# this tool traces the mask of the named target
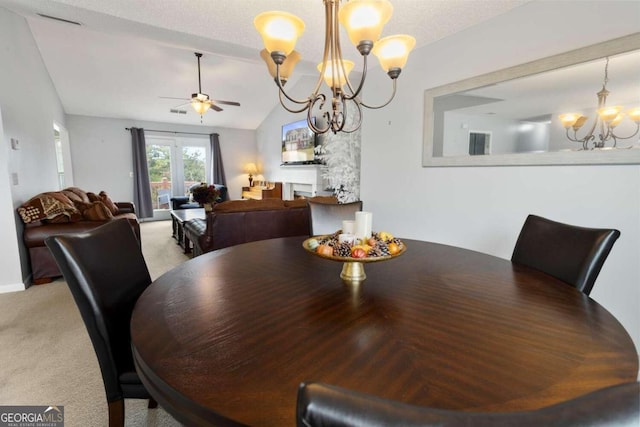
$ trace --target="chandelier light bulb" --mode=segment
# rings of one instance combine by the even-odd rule
[[[354,62],[347,60],[343,60],[340,62],[336,62],[334,66],[334,61],[328,60],[325,69],[323,76],[325,82],[329,88],[341,88],[345,84],[349,74],[354,66]],[[319,63],[317,67],[318,71],[322,72],[323,63]],[[342,66],[340,64],[344,64],[344,70],[346,73],[346,79],[343,71]],[[337,82],[334,80],[338,80]]]
[[[297,63],[301,58],[301,56],[298,52],[294,50],[288,55],[280,66],[280,78],[283,83],[286,82],[293,72],[294,68]],[[264,48],[260,53],[261,57],[266,64],[268,69],[269,74],[275,79],[277,75],[277,69],[276,65],[268,51]]]
[[[568,128],[572,127],[576,122],[580,116],[579,114],[571,113],[565,113],[567,114],[563,114],[559,115],[559,118],[563,126],[563,127]]]
[[[608,123],[615,119],[622,110],[622,106],[612,106],[610,107],[606,107],[598,109],[597,112],[598,114],[604,122]]]
[[[298,37],[304,32],[305,26],[303,21],[294,15],[286,12],[272,11],[259,14],[254,20],[254,25],[262,37],[264,45],[268,52],[281,52],[285,55],[289,55],[294,50]]]
[[[633,121],[637,123],[640,123],[640,107],[634,107],[636,108],[629,109],[627,112],[628,117]]]
[[[610,127],[613,128],[617,126],[624,118],[625,117],[625,113],[619,113],[609,124]]]
[[[325,38],[323,56],[317,68],[320,72],[315,88],[307,98],[294,98],[283,88],[300,56],[294,49],[297,39],[304,30],[304,23],[294,15],[284,12],[265,12],[255,16],[254,25],[262,37],[265,48],[260,55],[266,63],[270,73],[279,89],[279,101],[283,108],[295,114],[307,111],[307,124],[314,133],[322,134],[330,130],[334,133],[343,132],[351,133],[360,128],[362,123],[362,108],[375,109],[383,108],[393,100],[396,94],[397,79],[406,63],[409,52],[414,48],[416,42],[414,37],[403,35],[379,39],[383,28],[390,18],[394,9],[389,0],[323,0],[325,11]],[[365,83],[369,54],[374,50],[392,82],[392,92],[387,101],[378,105],[371,105],[364,102],[360,96]],[[344,27],[361,56],[364,71],[358,84],[352,84],[348,76],[354,66],[354,62],[343,59],[340,37],[340,24]],[[323,80],[331,90],[330,96],[320,91]],[[325,120],[316,125],[315,114],[321,114]],[[348,115],[356,119],[347,120]]]
[[[379,40],[373,47],[372,52],[378,59],[382,68],[386,73],[393,69],[402,69],[406,64],[410,52],[415,46],[416,40],[412,36],[404,35],[394,35]]]
[[[378,40],[384,26],[389,20],[394,9],[388,0],[351,0],[343,5],[339,12],[339,20],[347,32],[352,44],[357,46],[363,41],[369,41],[374,42]]]
[[[597,115],[593,124],[584,136],[580,137],[576,134],[587,120],[587,117],[575,113],[561,114],[559,118],[562,124],[566,129],[566,136],[570,141],[582,143],[582,150],[595,149],[615,149],[619,140],[634,138],[640,130],[640,107],[636,107],[629,109],[626,113],[622,113],[623,106],[606,106],[606,102],[610,92],[605,88],[608,81],[608,73],[609,59],[607,56],[604,71],[604,82],[602,88],[597,94],[599,107],[596,111]],[[636,125],[636,130],[626,135],[619,135],[616,128],[624,119],[627,114]],[[611,144],[611,148],[606,146],[607,142]],[[573,136],[569,131],[573,127]]]

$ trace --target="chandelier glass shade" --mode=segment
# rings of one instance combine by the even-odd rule
[[[284,87],[300,57],[299,53],[294,50],[298,38],[304,31],[304,22],[297,17],[287,12],[264,12],[254,18],[254,25],[262,37],[265,49],[260,53],[279,90],[279,98],[282,105],[288,112],[297,113],[307,111],[307,121],[310,128],[316,133],[324,133],[330,130],[334,133],[341,132],[352,132],[360,128],[362,119],[362,107],[375,109],[384,107],[394,98],[396,90],[396,80],[407,61],[409,53],[415,45],[415,39],[407,35],[390,36],[380,39],[383,27],[391,17],[393,9],[389,0],[350,0],[340,7],[340,0],[323,0],[325,7],[325,41],[322,61],[317,67],[320,74],[315,88],[309,97],[304,99],[294,99],[285,92]],[[367,66],[367,59],[370,52],[377,56],[383,69],[393,81],[393,91],[389,99],[381,105],[371,106],[362,102],[360,95],[366,78]],[[344,27],[351,41],[356,47],[363,59],[363,70],[361,80],[357,86],[352,85],[348,76],[355,64],[351,61],[343,60],[339,35],[339,23]],[[313,112],[316,107],[322,112],[327,96],[320,91],[323,80],[331,91],[331,110],[323,112],[324,124],[313,121]],[[352,106],[357,118],[351,128],[345,128],[347,112],[351,113]],[[296,105],[291,108],[287,103]]]
[[[566,135],[568,139],[574,142],[582,143],[582,149],[586,150],[591,149],[600,149],[607,148],[607,143],[611,143],[611,148],[617,148],[617,141],[623,139],[629,139],[637,135],[640,129],[640,107],[635,107],[623,112],[623,106],[606,106],[607,97],[610,93],[606,88],[608,81],[608,71],[609,59],[607,56],[606,60],[603,85],[602,89],[597,93],[598,101],[598,107],[596,110],[596,115],[591,126],[582,138],[578,137],[578,132],[585,124],[590,119],[579,113],[568,113],[559,115],[559,119],[566,130]],[[626,116],[635,123],[635,131],[625,136],[620,135],[616,133],[616,128],[625,118]]]

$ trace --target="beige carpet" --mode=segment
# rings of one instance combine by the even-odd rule
[[[29,287],[26,291],[0,294],[0,405],[64,405],[65,426],[71,427],[108,426],[107,404],[97,360],[78,310],[64,281],[60,279],[49,284]],[[143,222],[141,228],[144,255],[153,279],[188,259],[171,235],[171,221]],[[148,410],[144,400],[125,400],[126,426],[177,426],[181,425],[160,408]]]

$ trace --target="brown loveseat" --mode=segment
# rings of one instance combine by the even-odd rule
[[[51,282],[54,278],[62,275],[55,261],[44,243],[45,238],[53,235],[70,234],[87,231],[114,219],[124,218],[128,220],[140,242],[140,228],[133,203],[125,202],[114,203],[104,191],[97,194],[85,191],[76,187],[71,187],[61,191],[41,193],[35,196],[18,208],[18,213],[25,224],[23,235],[24,242],[30,256],[33,284],[41,284]]]
[[[184,227],[186,236],[193,244],[193,255],[197,256],[207,252],[243,243],[280,237],[303,236],[308,236],[310,231],[310,220],[308,203],[306,199],[294,200],[264,199],[266,200],[238,200],[222,202],[214,205],[213,211],[207,214],[205,220],[198,219],[187,222]]]

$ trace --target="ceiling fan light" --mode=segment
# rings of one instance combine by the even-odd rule
[[[339,11],[339,20],[347,32],[351,42],[357,47],[361,41],[370,41],[374,42],[378,40],[384,26],[389,20],[394,9],[388,0],[351,0],[343,5]]]
[[[303,33],[305,26],[303,21],[295,15],[286,12],[274,11],[264,12],[256,16],[254,20],[254,25],[262,37],[264,45],[268,52],[281,52],[285,55],[289,55],[294,50],[298,37]]]
[[[210,101],[204,101],[197,99],[192,99],[191,104],[194,109],[197,113],[201,115],[205,113],[211,106],[211,105]]]

